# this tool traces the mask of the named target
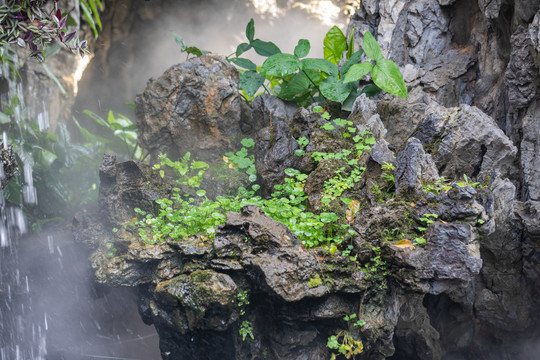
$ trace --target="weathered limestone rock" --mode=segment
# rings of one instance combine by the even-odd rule
[[[461,178],[464,174],[470,177],[476,176],[482,172],[496,171],[503,176],[515,176],[515,163],[518,150],[496,125],[491,118],[478,109],[467,105],[457,108],[443,108],[433,104],[426,109],[426,114],[414,134],[432,155],[441,175],[447,178]]]
[[[440,204],[419,203],[410,219],[404,214],[403,205],[390,203],[375,211],[362,211],[354,220],[353,226],[358,232],[358,238],[353,241],[357,245],[358,263],[322,250],[308,251],[298,245],[298,240],[284,225],[273,220],[255,206],[245,206],[240,213],[228,213],[226,222],[218,228],[213,244],[198,236],[146,245],[135,231],[121,225],[131,221],[134,206],[141,206],[141,199],[151,202],[151,197],[139,195],[142,188],[156,186],[160,189],[166,188],[162,182],[155,182],[152,169],[132,162],[116,163],[113,157],[107,155],[101,168],[102,185],[100,198],[103,205],[97,227],[92,224],[92,217],[78,216],[75,226],[78,241],[89,244],[93,250],[91,261],[96,273],[96,281],[105,285],[138,287],[141,291],[140,304],[141,313],[147,323],[154,323],[160,335],[164,359],[179,359],[179,353],[198,359],[205,358],[200,348],[190,343],[189,339],[198,336],[196,344],[213,339],[218,343],[229,341],[231,345],[222,345],[225,358],[244,358],[247,352],[260,355],[264,349],[263,344],[270,349],[269,359],[296,359],[303,356],[316,359],[330,357],[325,345],[329,335],[336,331],[336,325],[343,316],[359,308],[363,318],[368,324],[361,332],[367,359],[382,359],[394,353],[393,330],[401,320],[402,330],[407,318],[422,328],[414,330],[421,341],[435,345],[425,348],[426,353],[438,352],[437,335],[429,323],[418,318],[411,318],[413,307],[426,316],[420,301],[408,307],[403,307],[409,294],[449,294],[472,281],[480,269],[481,260],[477,258],[478,253],[472,245],[476,239],[472,226],[478,218],[484,217],[482,207],[476,202],[477,194],[464,188],[440,196]],[[427,233],[427,246],[402,250],[383,242],[380,224],[401,223],[413,230],[412,221],[429,211],[437,211],[448,223],[434,224]],[[399,269],[387,278],[377,266],[371,267],[372,247],[377,245],[385,248],[380,258]],[[238,332],[239,325],[248,318],[257,340],[243,348]],[[237,305],[237,294],[246,291],[251,305]],[[469,209],[466,217],[454,209]],[[114,225],[120,229],[116,234],[110,230]],[[452,224],[453,218],[466,223]],[[394,294],[385,299],[385,291]]]
[[[523,174],[524,191],[523,198],[535,201],[540,201],[540,173],[540,102],[536,100],[523,119],[523,137],[521,143],[521,163]]]
[[[395,179],[396,195],[417,194],[421,192],[424,183],[434,183],[439,177],[438,172],[434,163],[430,155],[425,153],[421,143],[417,138],[410,138],[407,143],[404,150],[398,154],[396,162]]]
[[[154,159],[160,153],[164,153],[173,158],[177,158],[187,152],[191,152],[198,158],[205,161],[211,161],[220,158],[226,152],[236,150],[239,144],[242,124],[241,100],[237,91],[238,83],[238,74],[235,68],[223,58],[215,55],[206,55],[199,57],[195,57],[180,65],[176,65],[168,70],[159,78],[148,83],[146,91],[136,97],[136,121],[139,133],[138,139],[141,146],[147,149]]]

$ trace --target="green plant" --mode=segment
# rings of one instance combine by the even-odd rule
[[[395,178],[394,173],[395,169],[395,165],[391,163],[385,162],[383,162],[382,168],[382,172],[381,177],[386,181],[390,183],[392,188],[395,187]]]
[[[237,305],[240,310],[240,314],[241,316],[245,315],[246,311],[245,310],[245,306],[247,306],[250,304],[248,294],[246,290],[242,291],[237,294]]]
[[[423,227],[418,227],[417,229],[421,232],[425,232],[429,226],[429,225],[433,223],[437,220],[438,216],[437,214],[424,213],[419,219],[424,225]]]
[[[480,188],[486,188],[486,186],[481,185],[477,182],[474,182],[470,179],[464,174],[462,180],[452,181],[443,177],[438,178],[434,183],[423,184],[423,188],[424,192],[431,192],[435,194],[446,193],[452,188],[452,184],[455,184],[460,187],[465,187],[469,186],[475,189]]]
[[[315,276],[310,279],[307,284],[309,288],[315,288],[321,285],[322,285],[322,279],[321,279],[319,274],[315,274]]]
[[[387,264],[381,257],[381,247],[371,247],[374,255],[370,260],[370,264],[365,264],[363,270],[366,274],[366,279],[371,279],[375,284],[377,289],[382,290],[387,288],[386,279],[387,274],[388,276],[388,268]]]
[[[73,120],[82,135],[89,141],[95,141],[99,143],[106,144],[112,148],[115,153],[124,154],[129,154],[130,158],[143,159],[146,155],[142,148],[139,147],[137,141],[137,126],[128,118],[121,114],[115,114],[111,111],[108,112],[106,120],[97,114],[89,110],[83,110],[83,113],[87,115],[102,127],[103,131],[98,135],[92,134],[87,127],[81,126],[81,124],[75,117]]]
[[[425,213],[418,219],[422,222],[423,226],[417,227],[418,231],[423,234],[424,234],[430,224],[434,223],[437,220],[438,216],[437,214]],[[413,244],[415,245],[419,245],[421,246],[426,244],[426,240],[424,236],[420,236],[422,237],[417,237],[413,240]]]
[[[305,147],[309,144],[309,140],[305,137],[303,136],[299,138],[298,137],[297,142],[300,147],[300,149],[295,150],[295,155],[300,156],[304,155],[305,153]]]
[[[407,97],[407,89],[399,69],[395,63],[384,58],[379,46],[368,30],[363,36],[363,50],[354,52],[354,35],[352,30],[349,36],[349,41],[338,27],[334,26],[327,33],[324,40],[324,59],[307,57],[311,48],[308,40],[300,39],[294,50],[294,54],[285,54],[273,43],[254,38],[255,31],[253,18],[246,27],[246,37],[248,42],[239,44],[233,57],[228,60],[244,69],[241,74],[239,86],[248,100],[252,100],[262,85],[268,93],[270,88],[279,97],[285,100],[294,101],[299,105],[306,106],[314,102],[327,99],[341,103],[344,110],[351,110],[355,99],[363,93],[370,96],[382,91],[402,97]],[[248,59],[239,57],[245,52],[253,48],[256,53],[267,58],[260,67]],[[369,85],[359,90],[360,80],[370,73],[375,85]],[[358,64],[363,54],[373,61],[374,65],[369,60]],[[342,61],[343,65],[337,67]],[[268,86],[263,84],[268,81]]]
[[[75,32],[66,34],[66,27],[75,23],[68,13],[58,8],[58,1],[54,1],[54,6],[47,11],[45,4],[49,1],[43,0],[6,0],[0,7],[0,47],[4,47],[11,44],[16,44],[21,47],[29,47],[32,52],[32,56],[37,58],[42,62],[44,58],[44,48],[55,41],[59,42],[74,53],[83,56],[88,50],[87,42],[79,40]]]
[[[174,181],[178,184],[186,186],[193,189],[200,187],[205,172],[209,165],[202,161],[191,161],[191,152],[187,152],[182,158],[181,160],[175,161],[170,160],[165,154],[161,154],[157,157],[161,160],[159,164],[152,165],[154,170],[159,170],[160,177],[164,178],[165,174],[164,167],[168,167],[174,170],[176,177]],[[199,196],[204,196],[202,192]]]
[[[257,205],[270,217],[285,224],[300,240],[305,247],[310,248],[325,244],[329,250],[335,249],[357,232],[350,228],[350,224],[359,207],[358,200],[341,199],[350,206],[345,219],[341,219],[335,212],[322,212],[318,214],[306,211],[306,195],[303,189],[308,176],[295,169],[286,169],[284,183],[275,186],[275,191],[270,198],[264,199],[254,193],[261,187],[255,183],[250,190],[240,187],[236,196],[229,197],[219,196],[214,201],[206,198],[204,190],[197,190],[196,194],[185,192],[180,187],[194,188],[199,186],[205,163],[193,162],[196,166],[189,165],[190,156],[186,154],[183,161],[174,162],[161,155],[162,163],[154,166],[164,176],[163,166],[177,168],[178,176],[177,183],[181,186],[173,189],[172,198],[156,200],[159,208],[155,216],[139,209],[134,210],[142,217],[137,223],[139,233],[143,240],[153,242],[168,239],[179,240],[184,237],[202,234],[203,239],[213,240],[217,226],[225,222],[225,214],[230,211],[238,212],[244,206],[250,204]],[[343,150],[338,153],[318,153],[322,157],[339,158],[352,167],[352,171],[345,176],[342,170],[327,182],[325,191],[327,200],[340,197],[345,189],[352,188],[359,179],[363,170],[358,164],[358,158],[375,140],[364,134],[353,140],[356,151]],[[247,148],[254,148],[253,139],[245,139],[241,141],[244,147],[236,153],[227,153],[224,159],[230,166],[245,170],[251,178],[256,179],[253,155],[249,155]],[[335,119],[334,123],[339,127],[347,127],[343,134],[349,134],[355,130],[347,120]],[[310,142],[305,138],[299,138],[299,144],[305,146]],[[197,171],[196,175],[187,174],[190,168]],[[344,254],[349,255],[352,249],[346,247]]]
[[[361,340],[356,340],[355,337],[356,332],[355,329],[365,327],[365,320],[357,319],[357,315],[353,313],[344,317],[344,319],[347,323],[348,329],[339,331],[336,335],[333,335],[328,338],[327,345],[328,349],[337,350],[337,354],[332,352],[331,360],[335,360],[339,354],[343,355],[347,359],[354,358],[363,351],[363,344]]]
[[[205,51],[198,48],[199,47],[191,46],[187,46],[184,41],[179,35],[174,32],[173,31],[173,35],[176,43],[180,46],[181,52],[185,52],[186,54],[186,61],[189,57],[189,55],[199,56],[210,53],[209,51]]]
[[[358,165],[358,160],[365,151],[371,150],[371,145],[375,144],[375,138],[371,137],[371,133],[364,131],[360,132],[353,137],[357,130],[352,121],[339,118],[335,118],[330,122],[325,123],[321,127],[326,130],[331,132],[339,128],[342,139],[353,138],[355,152],[347,149],[343,149],[337,152],[322,152],[316,151],[311,153],[311,157],[317,162],[330,159],[341,160],[349,166],[350,170],[345,174],[346,167],[339,168],[332,177],[325,182],[323,196],[321,200],[323,204],[328,205],[334,200],[340,197],[345,191],[353,188],[360,180],[365,168]],[[321,117],[326,120],[330,119],[329,112],[322,112]],[[323,107],[317,106],[313,108],[313,112],[321,112]]]
[[[94,34],[94,37],[97,38],[99,33],[102,29],[102,25],[100,15],[100,13],[103,9],[103,3],[99,0],[88,0],[88,3],[84,0],[79,0],[79,4],[83,14],[86,20],[90,26]]]
[[[227,152],[223,158],[225,162],[229,163],[231,167],[234,167],[239,169],[245,171],[249,178],[249,181],[254,182],[257,180],[256,172],[254,155],[247,153],[250,151],[247,149],[253,149],[256,143],[250,138],[246,138],[240,141],[243,146],[239,151],[235,153],[231,152]]]
[[[253,328],[251,322],[247,320],[244,320],[241,324],[241,325],[239,329],[239,333],[242,337],[242,341],[246,341],[246,339],[249,335],[249,338],[251,338],[251,340],[254,340]]]
[[[113,243],[112,242],[108,242],[107,244],[106,242],[107,255],[109,257],[114,257],[116,255],[117,249],[118,248],[115,248]]]

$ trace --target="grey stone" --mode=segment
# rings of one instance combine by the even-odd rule
[[[465,174],[470,178],[482,172],[494,171],[506,176],[515,174],[515,165],[517,149],[501,130],[497,126],[492,119],[477,108],[465,105],[461,107],[447,109],[432,103],[427,109],[425,117],[418,126],[414,136],[420,140],[429,153],[433,154],[433,159],[437,165],[441,176],[448,178],[461,178]]]
[[[289,125],[283,121],[275,121],[272,126],[266,127],[259,130],[256,140],[255,155],[256,162],[255,163],[262,190],[264,194],[271,194],[274,190],[274,185],[281,184],[285,176],[284,170],[288,168],[297,168],[300,162],[300,158],[294,155],[294,151],[299,148],[297,141],[291,134]]]
[[[370,153],[370,158],[377,163],[382,166],[385,162],[393,164],[395,163],[395,158],[393,152],[389,150],[388,145],[389,145],[387,141],[381,138],[376,144],[372,146]]]
[[[434,273],[435,282],[440,281],[444,282],[447,281],[458,280],[466,282],[470,281],[479,273],[482,266],[482,260],[474,255],[469,251],[468,246],[473,238],[470,225],[447,224],[436,222],[431,225],[427,232],[427,242],[426,249],[429,253],[429,263]],[[440,290],[439,285],[435,283],[432,290],[436,295]]]
[[[396,162],[395,179],[396,195],[413,195],[422,192],[422,186],[424,182],[435,182],[438,178],[438,173],[430,155],[426,154],[419,140],[415,138],[410,138],[407,143],[404,150],[398,154]]]
[[[206,55],[199,57],[194,57],[183,64],[173,66],[157,79],[149,82],[145,91],[136,97],[136,121],[139,133],[138,140],[141,146],[147,149],[154,159],[161,152],[172,158],[177,158],[189,151],[197,158],[206,161],[212,161],[220,158],[228,151],[233,151],[240,147],[238,143],[234,143],[231,138],[241,133],[242,117],[241,99],[237,91],[239,79],[236,69],[223,58],[215,55]]]
[[[524,190],[525,188],[524,198],[536,201],[540,201],[540,101],[535,100],[527,112],[522,121],[523,133],[523,137],[521,143],[521,165],[523,174]]]
[[[503,2],[502,0],[478,0],[478,5],[482,11],[485,17],[489,19],[497,19],[499,16]]]

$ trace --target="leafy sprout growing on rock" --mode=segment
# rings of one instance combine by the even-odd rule
[[[256,96],[262,85],[266,91],[275,93],[281,99],[295,102],[299,105],[306,106],[312,103],[328,100],[339,102],[344,110],[351,110],[355,99],[362,94],[372,96],[382,91],[401,97],[407,98],[407,89],[399,69],[393,61],[385,59],[377,42],[370,32],[366,31],[363,38],[363,49],[354,52],[354,31],[349,34],[349,41],[337,26],[332,27],[327,33],[324,39],[324,58],[307,58],[312,45],[305,39],[299,39],[293,54],[284,53],[273,43],[254,38],[255,31],[253,18],[246,27],[247,42],[239,44],[233,57],[228,60],[242,68],[239,87],[249,101]],[[267,58],[259,67],[249,59],[239,57],[244,53],[253,48],[256,53]],[[360,89],[360,81],[369,74],[374,84],[367,85]],[[359,63],[364,54],[369,60]]]

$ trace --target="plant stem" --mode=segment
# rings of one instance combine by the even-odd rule
[[[321,96],[326,99],[320,90],[317,84],[314,83],[314,82],[305,71],[305,70],[302,69],[302,71],[304,74],[308,79],[315,87],[318,91]],[[315,103],[315,99],[310,94],[310,96]]]

